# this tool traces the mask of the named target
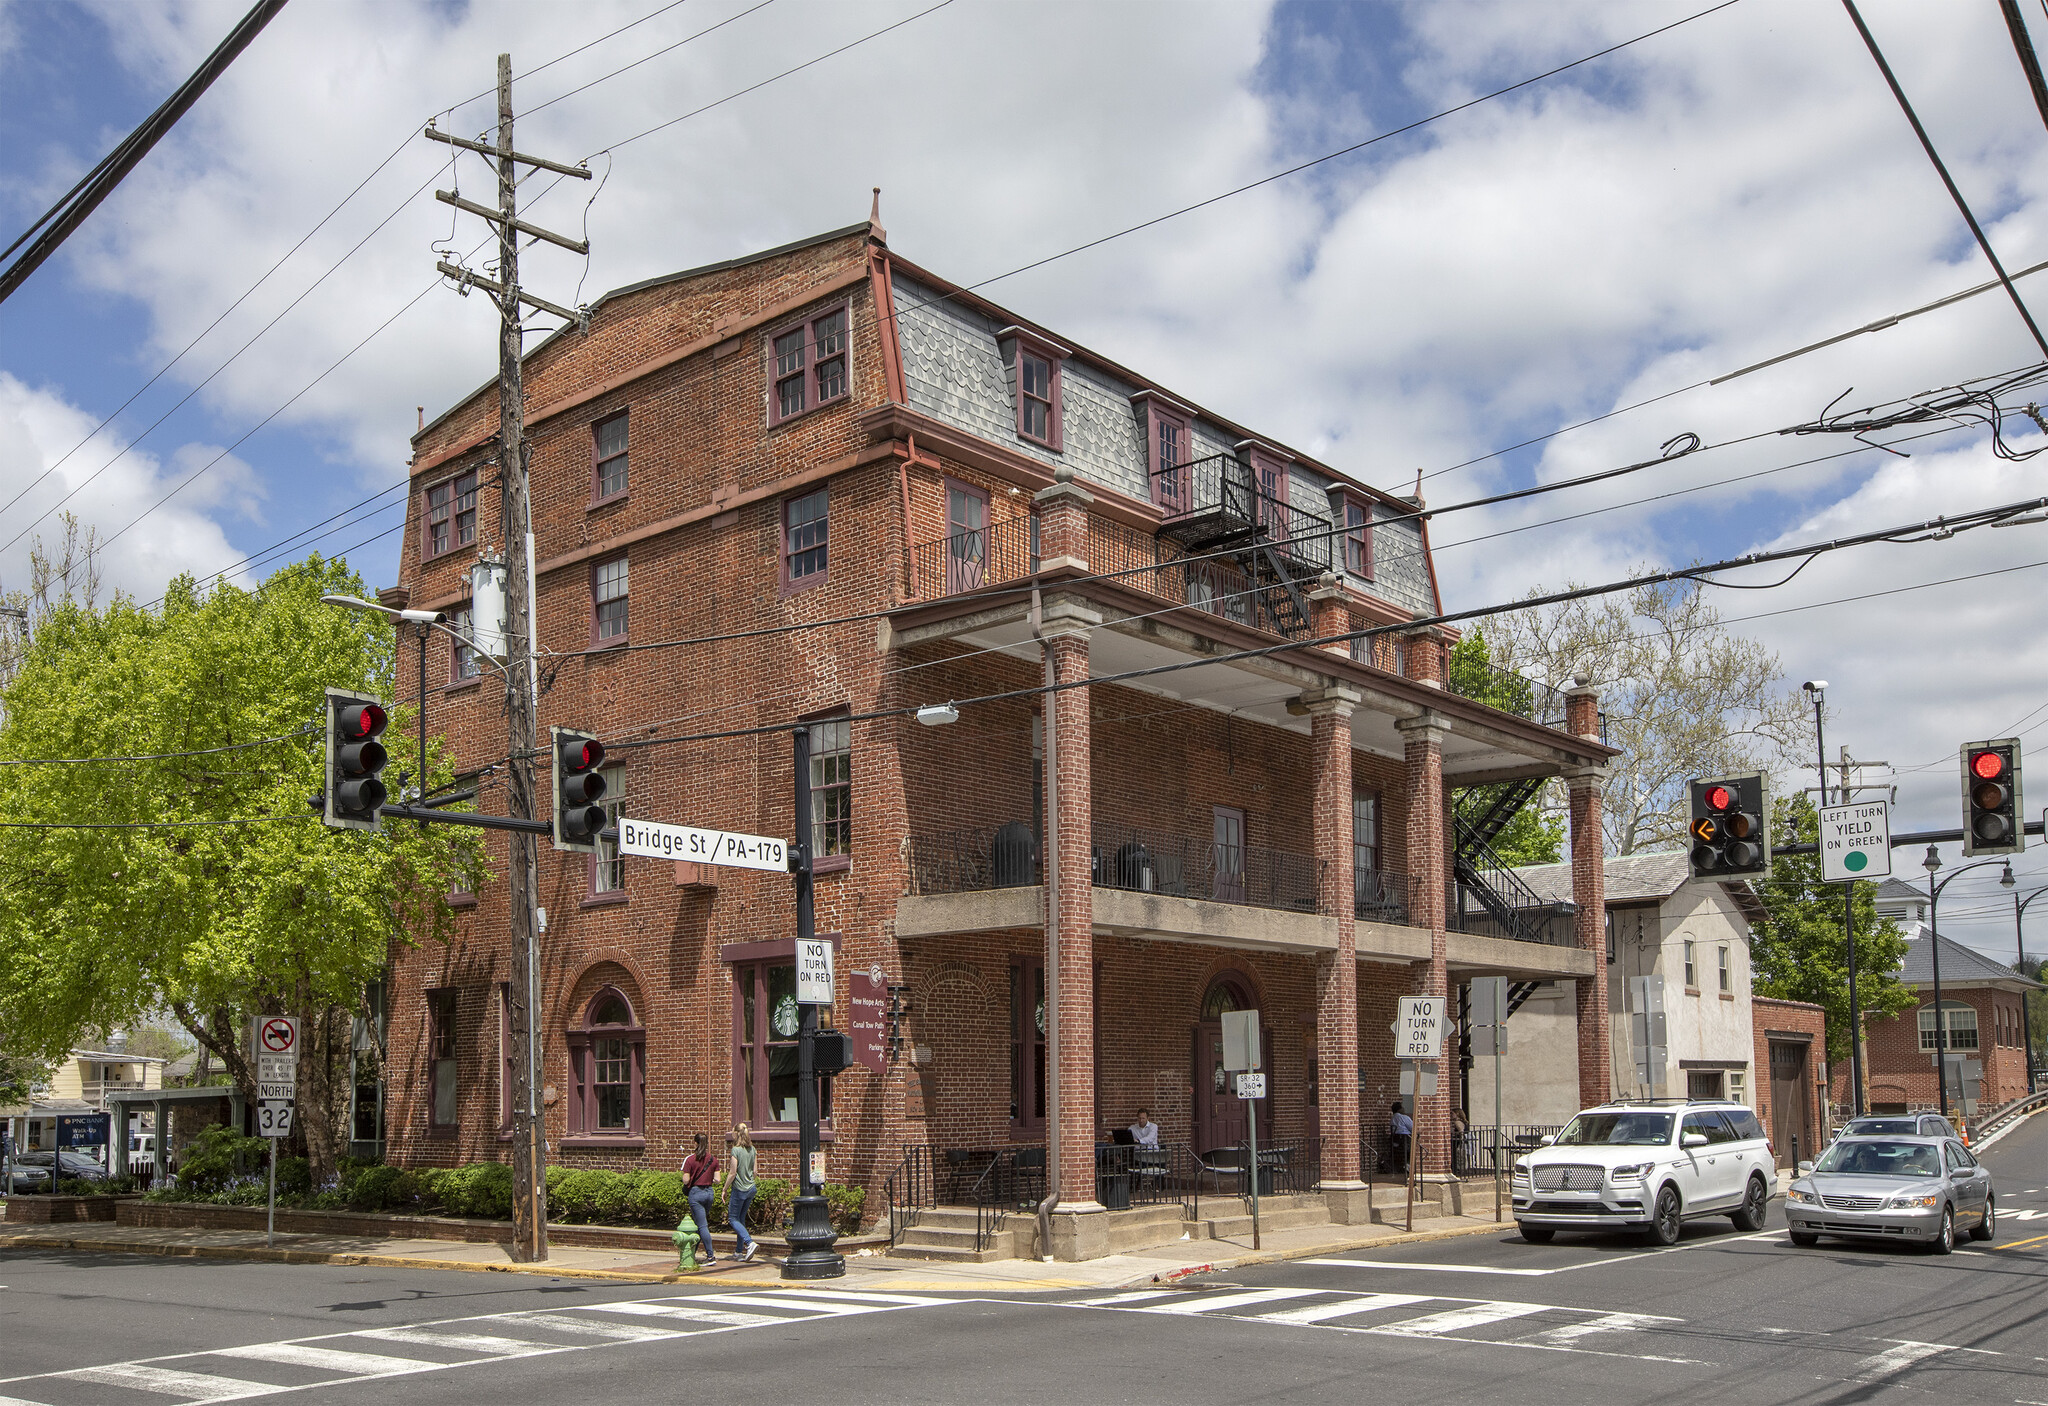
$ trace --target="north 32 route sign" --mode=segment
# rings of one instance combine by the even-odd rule
[[[293,1119],[293,1105],[289,1102],[264,1100],[258,1104],[256,1122],[258,1136],[270,1138],[284,1138],[290,1135]]]

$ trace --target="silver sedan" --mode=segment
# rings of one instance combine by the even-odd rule
[[[1957,1139],[1928,1136],[1905,1137],[1848,1137],[1837,1141],[1787,1190],[1786,1217],[1794,1245],[1813,1246],[1821,1235],[1911,1241],[1938,1255],[1953,1250],[1958,1226],[1967,1227],[1972,1239],[1989,1242],[1995,1233],[1995,1196],[1990,1175]]]

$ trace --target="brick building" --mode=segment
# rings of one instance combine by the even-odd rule
[[[1829,1127],[1829,1075],[1824,1008],[1814,1004],[1759,996],[1751,998],[1755,1067],[1760,1076],[1754,1083],[1755,1105],[1770,1136],[1778,1166],[1795,1169],[1798,1161],[1813,1159],[1827,1139]]]
[[[832,1179],[878,1188],[910,1148],[1057,1150],[1065,1246],[1091,1252],[1097,1140],[1150,1107],[1168,1143],[1199,1152],[1236,1145],[1245,1111],[1221,1086],[1217,1017],[1235,1007],[1262,1011],[1270,1079],[1260,1127],[1315,1160],[1335,1217],[1362,1220],[1358,1143],[1398,1087],[1387,1031],[1396,1000],[1488,974],[1578,981],[1577,1080],[1596,1098],[1608,1090],[1598,810],[1604,747],[1592,690],[1536,699],[1525,718],[1460,697],[1445,688],[1447,631],[1433,626],[1317,645],[1310,640],[1437,614],[1434,574],[1418,507],[1245,428],[899,258],[874,222],[606,294],[584,335],[558,333],[526,354],[543,723],[591,729],[610,748],[610,805],[633,817],[784,836],[793,830],[792,727],[811,729],[817,929],[838,942],[836,1023],[883,1022],[877,1055],[835,1079],[824,1136]],[[749,1121],[770,1176],[794,1170],[793,903],[788,879],[750,871],[554,853],[542,848],[541,1015],[550,1159],[572,1166],[676,1167],[693,1133]],[[388,988],[387,1137],[395,1163],[496,1158],[507,1118],[504,888],[470,894],[450,945],[395,945]],[[471,566],[499,551],[494,384],[481,388],[418,433],[401,581],[382,596],[469,619]],[[1486,841],[1504,817],[1453,818],[1452,787],[1563,775],[1573,795],[1575,913],[1490,888]],[[504,690],[487,664],[438,635],[428,646],[430,722],[500,810]],[[1424,1167],[1447,1169],[1451,1080],[1416,1111]],[[1047,1014],[1057,1017],[1061,1118],[1047,1127]],[[1171,671],[1044,694],[1039,686],[1165,667]],[[951,699],[959,721],[926,728],[910,713]],[[1486,924],[1465,922],[1459,886],[1485,893]]]

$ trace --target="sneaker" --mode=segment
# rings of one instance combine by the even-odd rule
[[[717,1263],[715,1257],[707,1256],[698,1260],[699,1265],[703,1267],[708,1267]]]
[[[757,1247],[751,1243],[739,1258],[741,1263],[747,1263],[753,1261],[755,1257]]]

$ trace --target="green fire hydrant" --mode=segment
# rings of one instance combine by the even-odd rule
[[[699,1267],[696,1257],[700,1239],[692,1218],[686,1215],[671,1237],[679,1252],[678,1272],[695,1272]]]

